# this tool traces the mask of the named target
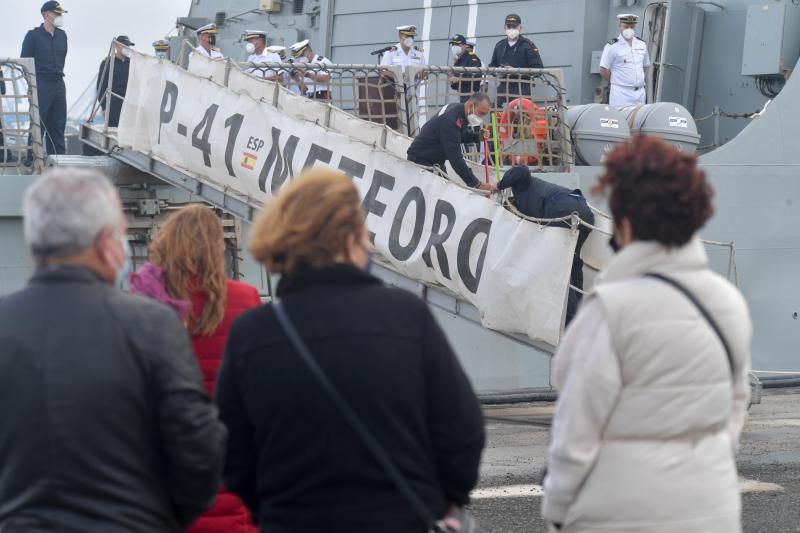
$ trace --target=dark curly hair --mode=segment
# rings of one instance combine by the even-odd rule
[[[712,199],[713,191],[706,179],[704,172],[697,167],[697,156],[681,153],[660,139],[639,135],[630,142],[620,145],[609,153],[605,162],[606,171],[600,178],[594,191],[601,194],[610,188],[609,206],[614,220],[618,222],[626,218],[630,221],[634,236],[637,240],[656,241],[668,246],[683,246],[703,226],[713,213]]]

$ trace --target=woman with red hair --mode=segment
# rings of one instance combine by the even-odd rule
[[[247,284],[227,279],[225,275],[225,245],[222,225],[216,214],[207,206],[193,205],[182,209],[172,216],[160,230],[150,248],[150,262],[130,278],[133,292],[141,292],[171,306],[184,318],[209,394],[213,394],[217,375],[231,323],[242,311],[261,305],[258,289]],[[189,528],[189,533],[255,533],[256,529],[251,523],[248,512],[236,495],[222,489],[218,495],[215,505]]]
[[[752,329],[745,300],[736,288],[709,268],[708,258],[697,234],[713,213],[711,189],[694,155],[686,155],[655,138],[639,137],[609,153],[597,192],[609,192],[609,203],[614,222],[614,239],[620,250],[598,280],[563,339],[553,362],[553,380],[560,393],[553,425],[542,513],[553,529],[569,533],[591,531],[653,533],[673,532],[741,533],[741,507],[735,456],[749,398],[750,345]]]

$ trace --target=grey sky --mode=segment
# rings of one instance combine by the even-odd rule
[[[75,101],[96,74],[101,60],[107,52],[112,37],[122,34],[128,35],[139,50],[152,52],[151,43],[174,29],[176,17],[188,15],[191,0],[59,0],[66,11],[64,29],[68,35],[69,48],[65,68],[68,106]],[[0,35],[0,57],[19,57],[21,45],[26,32],[42,22],[40,9],[45,0],[0,0],[0,12],[5,26]]]

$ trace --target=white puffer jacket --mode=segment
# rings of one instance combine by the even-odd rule
[[[565,336],[554,360],[554,382],[560,393],[553,428],[542,515],[551,522],[562,523],[564,533],[592,532],[639,533],[740,533],[740,499],[734,455],[740,435],[749,398],[751,324],[745,301],[737,289],[710,270],[702,243],[695,238],[684,247],[670,250],[654,242],[636,242],[625,247],[609,265]],[[694,305],[675,288],[659,280],[643,276],[650,271],[669,276],[688,288],[714,317],[733,352],[733,374],[721,341]]]

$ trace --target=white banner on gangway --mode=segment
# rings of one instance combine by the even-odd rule
[[[218,185],[266,202],[305,167],[324,164],[350,175],[362,195],[368,228],[373,233],[376,250],[400,273],[420,281],[440,284],[477,307],[487,328],[527,334],[531,339],[554,345],[558,343],[576,235],[569,229],[543,226],[518,218],[490,199],[463,188],[384,151],[299,118],[300,110],[281,109],[187,72],[174,65],[134,53],[118,134],[119,146],[151,154],[171,166],[205,178]]]

